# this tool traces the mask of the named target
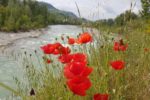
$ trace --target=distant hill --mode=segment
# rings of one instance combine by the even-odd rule
[[[60,10],[56,8],[52,5],[48,3],[44,2],[38,2],[42,5],[48,6],[47,7],[51,14],[52,13],[60,15],[67,17],[69,17],[73,18],[78,19],[78,18],[74,13],[67,11]]]

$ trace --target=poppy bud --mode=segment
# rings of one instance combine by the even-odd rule
[[[30,92],[30,96],[34,96],[35,94],[35,92],[33,88],[32,88]]]
[[[26,55],[27,53],[25,50],[24,54]]]
[[[37,50],[33,51],[36,53],[37,53]]]
[[[29,68],[28,64],[26,67],[27,68]]]
[[[56,41],[59,39],[55,38]]]

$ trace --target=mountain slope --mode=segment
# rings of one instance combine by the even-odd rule
[[[48,3],[44,2],[40,2],[40,4],[46,6],[51,13],[53,13],[61,15],[67,17],[75,18],[76,20],[78,18],[74,13],[67,11],[60,10],[56,8],[52,5]]]

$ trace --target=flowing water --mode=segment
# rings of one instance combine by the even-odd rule
[[[61,36],[64,36],[65,39],[67,39],[67,36],[71,36],[72,37],[77,36],[80,32],[81,34],[82,30],[81,27],[77,26],[69,25],[54,25],[50,26],[43,32],[42,33],[39,37],[35,38],[29,38],[21,39],[17,40],[9,46],[4,50],[3,54],[0,55],[0,82],[4,83],[14,88],[15,88],[15,82],[13,77],[20,77],[21,80],[22,78],[22,63],[21,59],[19,55],[20,54],[24,55],[24,53],[25,51],[30,52],[34,52],[35,48],[37,51],[41,45],[44,44],[48,43],[52,43],[57,40],[57,41],[61,41]],[[9,95],[10,95],[9,91],[6,90],[0,87],[0,99],[8,96]]]

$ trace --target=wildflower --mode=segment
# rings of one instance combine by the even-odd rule
[[[126,45],[124,44],[122,39],[118,42],[114,42],[114,48],[113,46],[114,51],[126,51],[126,50],[128,46],[126,43]]]
[[[63,47],[63,46],[59,48],[59,54],[69,54],[71,51],[69,47]]]
[[[41,47],[41,48],[45,54],[51,54],[54,50],[55,48],[51,45],[53,44],[48,44]]]
[[[81,34],[77,40],[77,43],[80,44],[91,42],[92,42],[92,36],[87,32],[83,32],[85,33]]]
[[[58,57],[58,58],[60,62],[65,64],[66,63],[70,63],[72,59],[73,58],[71,54],[64,54]]]
[[[127,51],[126,50],[128,46],[127,44],[125,45],[120,45],[119,50],[123,51]]]
[[[60,62],[65,63],[78,62],[82,62],[86,63],[87,62],[86,59],[86,55],[82,53],[76,53],[74,54],[63,54],[60,56],[58,58]]]
[[[60,53],[58,49],[54,49],[54,51],[50,54],[57,55]]]
[[[84,63],[88,62],[86,60],[87,58],[85,54],[81,53],[75,53],[77,54],[73,54],[73,61],[78,62],[86,62]]]
[[[55,49],[53,53],[53,54],[57,55],[58,54],[66,54],[70,53],[70,48],[69,47],[65,47],[63,46],[59,43],[55,43],[54,45],[53,43],[53,46]]]
[[[115,42],[114,45],[114,51],[119,51],[119,45],[120,47],[119,42]]]
[[[116,70],[120,70],[124,68],[125,66],[125,62],[121,60],[116,60],[118,61],[112,61],[110,64],[112,67],[113,68]]]
[[[95,94],[93,98],[93,100],[108,100],[108,94],[103,94],[97,93],[99,94]]]
[[[86,90],[87,90],[91,87],[91,83],[88,77],[93,70],[93,69],[88,67],[86,64],[87,64],[86,59],[86,55],[82,53],[70,54],[66,53],[64,54],[63,54],[58,58],[60,62],[65,63],[67,63],[64,68],[64,75],[67,79],[67,84],[69,88],[73,93],[81,96],[85,96],[86,94]]]
[[[52,44],[48,44],[41,47],[41,48],[45,54],[52,54],[56,55],[61,54],[66,54],[70,53],[70,48],[68,47],[64,47],[59,43],[56,43]]]
[[[41,48],[45,54],[59,54],[59,50],[58,49],[63,46],[59,43],[55,43],[53,44],[48,44],[41,47]]]
[[[67,79],[69,79],[73,78],[77,76],[87,77],[92,71],[93,69],[86,66],[86,64],[82,62],[72,62],[68,64],[64,67],[64,74]]]
[[[67,81],[67,84],[69,88],[73,93],[77,95],[84,96],[86,95],[86,92],[91,86],[92,85],[90,81],[87,77],[76,77],[72,79]]]
[[[47,59],[47,63],[50,64],[51,62],[51,60],[49,59]]]
[[[68,44],[70,44],[71,45],[75,43],[75,39],[73,38],[69,38],[68,40]]]

